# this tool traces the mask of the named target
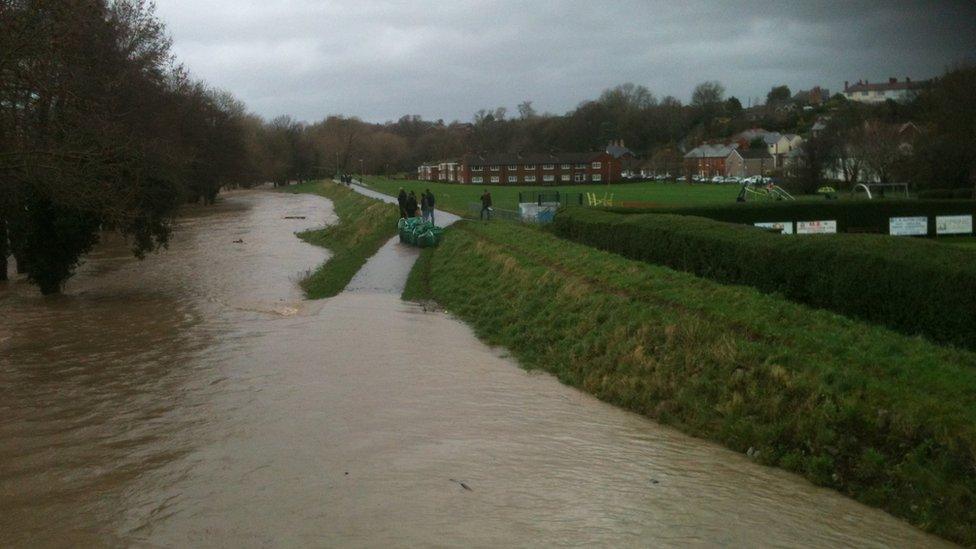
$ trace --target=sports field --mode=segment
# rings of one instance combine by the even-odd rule
[[[468,203],[478,203],[482,193],[487,190],[492,194],[494,207],[506,210],[518,210],[518,192],[544,191],[548,192],[555,191],[571,193],[575,196],[581,193],[594,193],[601,198],[612,195],[615,202],[624,201],[646,202],[648,206],[652,205],[671,206],[734,203],[739,190],[739,185],[697,184],[682,184],[658,182],[632,183],[622,183],[603,185],[535,186],[471,185],[452,183],[439,183],[411,180],[396,180],[379,177],[366,177],[366,183],[371,189],[395,196],[401,187],[408,191],[420,192],[428,188],[435,196],[438,208],[462,215],[477,215],[468,209]]]

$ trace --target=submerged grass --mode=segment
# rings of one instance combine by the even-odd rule
[[[366,197],[335,183],[319,181],[283,188],[284,192],[317,194],[331,200],[338,219],[338,223],[319,229],[314,229],[298,233],[298,237],[309,243],[328,248],[333,255],[315,270],[307,275],[300,283],[308,298],[315,299],[331,297],[341,292],[366,261],[371,256],[390,238],[396,234],[396,224],[399,217],[396,207],[378,200]]]
[[[976,354],[940,346],[837,315],[768,296],[748,287],[729,286],[565,241],[537,229],[512,224],[463,222],[448,230],[439,248],[425,252],[414,268],[403,296],[412,299],[433,299],[463,319],[487,342],[508,347],[526,368],[545,368],[563,381],[609,401],[701,437],[716,440],[763,463],[788,469],[955,541],[976,546]]]

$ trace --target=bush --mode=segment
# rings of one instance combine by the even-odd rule
[[[976,349],[976,256],[972,251],[943,245],[932,241],[873,235],[816,235],[788,236],[773,234],[753,228],[696,217],[660,214],[644,215],[623,215],[604,211],[576,208],[560,211],[552,228],[560,236],[639,260],[662,264],[727,283],[751,285],[764,291],[779,293],[792,300],[881,324],[910,335],[922,334],[936,341]]]
[[[953,189],[929,189],[918,192],[919,199],[953,199]]]
[[[626,214],[661,213],[705,217],[714,220],[751,225],[758,222],[837,220],[838,232],[866,232],[888,234],[890,217],[929,216],[929,234],[935,234],[935,217],[939,215],[963,215],[976,213],[976,200],[869,200],[825,201],[798,201],[758,203],[742,203],[712,206],[648,209],[611,208],[607,211]]]
[[[971,200],[974,196],[972,188],[962,187],[964,188],[946,189],[934,189],[924,190],[919,192],[919,197],[923,199],[956,199]]]

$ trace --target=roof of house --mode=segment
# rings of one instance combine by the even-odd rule
[[[874,83],[869,83],[866,81],[859,81],[849,86],[845,85],[844,92],[849,93],[863,91],[885,91],[908,90],[917,89],[922,87],[927,83],[924,81],[912,81],[906,78],[903,82],[896,79],[892,78],[888,82]]]
[[[592,152],[572,153],[556,152],[554,153],[507,153],[480,155],[471,154],[464,157],[463,162],[470,166],[531,164],[587,163],[599,158],[604,152]]]
[[[684,158],[726,158],[736,151],[737,147],[732,145],[714,144],[703,144],[693,149],[684,155]]]
[[[618,159],[624,156],[629,155],[634,156],[633,152],[628,148],[621,145],[611,144],[606,147],[606,152],[615,158]]]

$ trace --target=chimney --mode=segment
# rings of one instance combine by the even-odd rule
[[[897,83],[897,78],[893,77],[890,77],[889,80],[889,84],[893,84]]]

